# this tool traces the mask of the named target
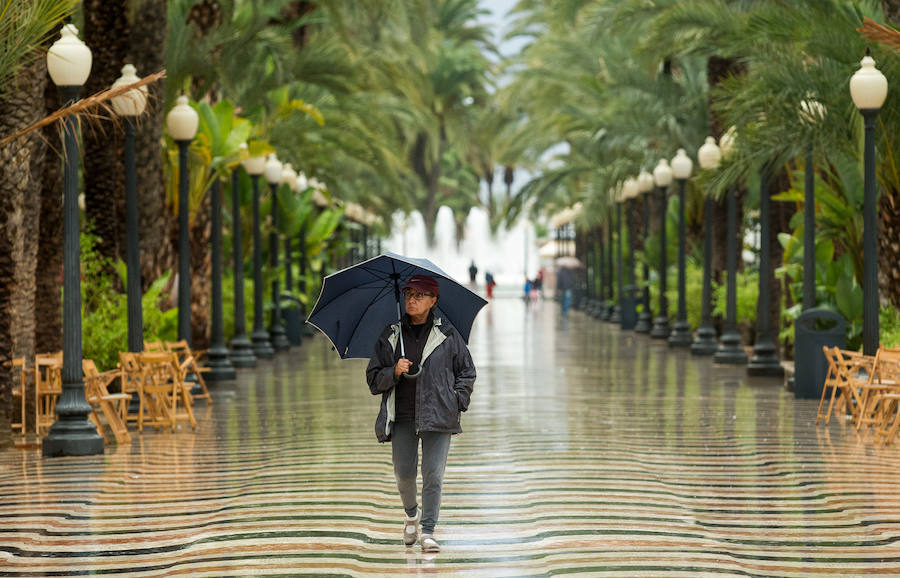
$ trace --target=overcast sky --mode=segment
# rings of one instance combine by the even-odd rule
[[[494,40],[500,47],[500,51],[505,55],[515,52],[522,43],[519,41],[501,43],[502,36],[509,30],[505,18],[506,13],[513,8],[517,0],[481,0],[480,3],[483,8],[491,11],[490,15],[486,17],[487,21],[494,31]]]

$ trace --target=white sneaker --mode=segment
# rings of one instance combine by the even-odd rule
[[[440,546],[434,538],[432,534],[422,534],[420,541],[422,552],[427,553],[435,553],[440,551]]]
[[[405,545],[410,546],[414,545],[418,539],[419,527],[419,521],[421,513],[421,509],[419,509],[414,517],[406,517],[404,526],[403,539]]]

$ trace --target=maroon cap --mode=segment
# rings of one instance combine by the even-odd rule
[[[435,296],[439,296],[439,284],[434,278],[424,275],[413,275],[406,283],[403,288],[403,292],[407,289],[413,289],[420,292],[433,294]]]

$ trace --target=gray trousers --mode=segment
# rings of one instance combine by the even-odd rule
[[[442,485],[451,438],[451,433],[433,432],[419,432],[417,437],[414,422],[397,422],[392,425],[392,459],[399,492],[407,516],[415,516],[418,509],[416,475],[417,477],[419,439],[422,439],[422,475],[423,479],[421,528],[423,533],[429,534],[433,532],[438,520],[441,502]]]

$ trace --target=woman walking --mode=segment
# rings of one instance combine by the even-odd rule
[[[379,337],[366,371],[367,382],[373,395],[382,394],[382,402],[375,426],[376,436],[380,442],[390,441],[392,445],[392,458],[397,485],[406,516],[404,523],[403,542],[409,547],[419,540],[423,552],[438,552],[441,548],[433,536],[440,510],[443,478],[452,434],[461,433],[460,413],[467,411],[476,375],[475,368],[464,339],[448,321],[435,315],[434,309],[439,298],[439,285],[433,277],[414,274],[402,289],[406,312],[399,323],[388,325]],[[422,445],[422,508],[418,505],[416,482],[419,440]]]

